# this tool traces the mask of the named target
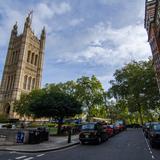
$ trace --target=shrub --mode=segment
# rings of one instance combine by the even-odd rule
[[[9,121],[8,117],[6,115],[0,114],[0,123],[8,123]]]

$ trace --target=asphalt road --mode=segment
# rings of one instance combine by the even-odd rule
[[[130,129],[127,131],[125,131],[113,137],[106,142],[99,145],[79,145],[59,151],[51,152],[40,153],[28,154],[24,153],[8,152],[0,152],[0,160],[105,160],[103,159],[110,160],[160,160],[160,147],[159,147],[155,149],[151,149],[149,145],[147,140],[144,138],[143,133],[141,129]]]

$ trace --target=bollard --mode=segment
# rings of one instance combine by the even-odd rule
[[[68,143],[71,143],[71,129],[69,129],[68,132]]]

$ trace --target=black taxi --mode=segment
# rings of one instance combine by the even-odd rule
[[[100,143],[105,141],[108,140],[108,136],[109,137],[105,130],[104,129],[103,124],[98,122],[90,122],[88,123],[87,123],[83,125],[82,125],[80,134],[79,135],[79,139],[81,143],[81,144],[90,143],[95,143],[100,144]]]

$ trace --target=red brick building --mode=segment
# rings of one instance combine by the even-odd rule
[[[150,44],[152,52],[153,57],[153,61],[156,73],[157,81],[159,89],[160,91],[160,0],[146,0],[145,7],[145,16],[144,25],[147,31],[148,35],[148,40]]]

